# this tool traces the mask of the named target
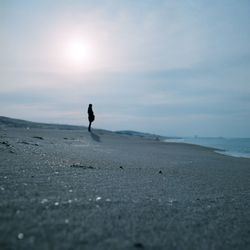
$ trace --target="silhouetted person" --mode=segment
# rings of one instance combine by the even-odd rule
[[[88,131],[91,132],[91,125],[95,118],[94,113],[92,109],[92,104],[89,104],[88,111],[88,116],[89,124]]]

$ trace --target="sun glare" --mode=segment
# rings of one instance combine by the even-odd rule
[[[70,65],[77,68],[81,67],[83,70],[83,66],[86,69],[91,67],[91,64],[93,67],[94,54],[92,46],[88,43],[87,42],[80,39],[76,39],[68,42],[65,49],[66,59],[69,65]]]

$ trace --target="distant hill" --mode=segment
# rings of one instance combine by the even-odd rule
[[[76,130],[78,130],[86,127],[80,126],[70,125],[56,124],[40,123],[34,122],[18,119],[11,118],[2,116],[0,116],[0,127],[6,127],[25,128],[42,128],[57,129]]]
[[[126,130],[122,131],[116,131],[115,133],[119,134],[124,135],[134,136],[141,137],[149,139],[159,140],[163,138],[163,137],[158,135],[147,133],[140,132],[136,131],[129,130]]]
[[[123,131],[116,131],[117,134],[127,135],[132,136],[136,136],[149,139],[158,140],[175,139],[179,139],[179,137],[171,137],[163,136],[155,134],[146,133],[135,131],[129,130],[125,130]]]

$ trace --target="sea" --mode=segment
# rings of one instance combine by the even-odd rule
[[[185,143],[198,145],[215,148],[215,151],[219,153],[236,157],[239,157],[250,158],[250,138],[234,138],[214,137],[182,137],[184,138],[172,139],[166,139],[165,142]]]

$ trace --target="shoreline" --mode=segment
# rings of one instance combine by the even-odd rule
[[[215,140],[224,140],[228,141],[233,140],[249,140],[248,145],[246,147],[250,148],[250,139],[248,138],[230,138],[210,137],[199,137],[200,140],[205,140],[205,142],[201,142],[197,141],[196,143],[197,138],[187,137],[186,138],[176,139],[170,139],[162,140],[166,142],[178,143],[182,143],[192,145],[197,145],[205,147],[212,148],[213,149],[215,153],[217,153],[229,156],[240,158],[245,158],[249,159],[250,157],[250,153],[246,152],[245,152],[238,151],[240,150],[236,148],[232,149],[228,148],[227,149],[228,145],[218,145],[214,142],[210,142],[208,141]]]

